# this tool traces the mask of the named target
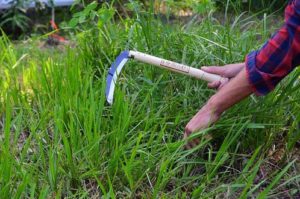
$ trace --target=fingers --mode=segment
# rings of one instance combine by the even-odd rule
[[[225,79],[227,80],[220,82],[222,81],[215,81],[207,84],[208,86],[208,88],[214,89],[218,89],[219,90],[225,85],[229,82],[229,79]]]
[[[202,70],[208,73],[216,74],[221,76],[225,76],[225,68],[223,67],[212,66],[208,67],[207,66],[203,66],[202,68],[201,66],[201,70]]]
[[[245,69],[245,63],[240,63],[238,64],[231,64],[225,65],[221,67],[215,66],[205,66],[201,67],[202,70],[208,73],[210,73],[219,75],[223,77],[231,78],[236,76],[244,67]]]
[[[226,82],[221,83],[217,89],[219,90],[223,87],[228,83],[228,81]]]
[[[222,76],[226,76],[226,71],[224,67],[220,67],[214,66],[209,67],[204,66],[204,67],[200,68],[204,71],[208,73],[216,74]],[[208,88],[215,89],[219,89],[225,85],[228,81],[224,82],[219,81],[216,81],[208,83]]]
[[[194,148],[200,144],[200,140],[197,138],[194,139],[189,141],[188,142],[184,147],[184,148],[188,150],[189,149],[190,149]],[[184,139],[187,140],[189,136],[192,132],[189,128],[185,128]]]
[[[220,115],[215,112],[215,108],[208,103],[200,109],[196,115],[189,121],[185,128],[184,135],[184,139],[189,141],[188,142],[186,145],[187,150],[188,149],[193,148],[199,144],[199,140],[197,139],[192,138],[192,140],[189,140],[188,138],[192,133],[197,132],[204,129],[208,128],[208,127],[219,119]]]
[[[221,84],[221,82],[219,81],[213,81],[215,82],[208,83],[208,88],[215,89],[219,88]]]
[[[191,148],[195,148],[196,147],[200,144],[200,140],[196,138],[189,142],[189,143],[191,147]]]
[[[227,84],[227,83],[231,80],[227,79],[226,80],[222,82],[217,86],[219,87],[215,87],[219,90]]]
[[[196,138],[197,139],[194,139],[190,141],[188,141],[186,145],[183,147],[188,150],[196,147],[200,144],[200,140]]]
[[[189,136],[192,132],[187,126],[185,129],[184,136],[184,140],[187,140]],[[188,141],[186,145],[183,147],[188,150],[194,147],[193,139],[192,141]]]

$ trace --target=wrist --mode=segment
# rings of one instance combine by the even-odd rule
[[[215,94],[208,100],[207,106],[212,110],[216,113],[214,114],[220,115],[226,110],[242,100],[247,97],[252,93],[252,89],[250,85],[246,76],[246,71],[244,68],[236,77],[231,80]]]

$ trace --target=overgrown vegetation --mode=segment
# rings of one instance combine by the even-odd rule
[[[0,17],[1,22],[0,23],[0,28],[3,28],[8,30],[13,33],[14,32],[19,32],[17,31],[25,32],[28,30],[29,26],[30,18],[26,16],[26,11],[24,8],[25,1],[21,0],[15,0],[17,1],[12,1],[10,2],[11,6],[11,8],[6,10],[2,10],[0,14],[1,14]]]
[[[32,35],[40,35],[45,33],[50,30],[49,22],[51,19],[51,15],[52,1],[50,0],[47,4],[46,1],[30,0],[12,0],[8,1],[11,7],[6,9],[0,10],[0,27],[11,39],[15,40],[19,39],[23,39]],[[69,8],[55,8],[56,12],[55,17],[59,21],[65,20],[70,18],[70,13]],[[34,2],[36,7],[30,7],[29,5]],[[5,0],[1,3],[6,2]]]
[[[293,197],[299,196],[299,147],[297,142],[299,138],[299,70],[294,71],[274,92],[263,98],[253,96],[225,113],[222,119],[215,126],[194,135],[202,139],[199,146],[191,150],[184,150],[182,138],[184,126],[188,121],[215,91],[207,89],[205,82],[200,81],[132,61],[127,64],[121,76],[117,87],[114,105],[109,107],[105,100],[105,80],[108,68],[120,52],[127,49],[134,49],[197,67],[204,65],[219,65],[242,61],[247,53],[261,46],[263,41],[270,36],[274,29],[268,29],[268,16],[260,21],[255,17],[243,15],[236,16],[231,24],[224,25],[210,12],[193,16],[186,22],[164,23],[151,9],[143,13],[133,0],[130,13],[121,15],[112,5],[104,4],[100,7],[90,6],[87,11],[74,17],[93,17],[94,21],[88,20],[73,28],[76,39],[77,48],[67,48],[63,51],[35,47],[34,41],[15,47],[4,35],[0,41],[0,111],[0,195],[4,198],[38,198],[60,197],[79,198],[103,196],[109,198],[208,198]],[[209,133],[213,134],[213,139],[207,139],[203,136]]]
[[[269,13],[273,12],[277,10],[282,10],[287,3],[289,1],[283,0],[267,0],[269,1],[261,0],[224,0],[226,1],[220,0],[216,0],[216,2],[219,8],[229,8],[235,12],[236,13],[238,13],[242,11],[257,12],[263,11],[264,12],[269,12]]]

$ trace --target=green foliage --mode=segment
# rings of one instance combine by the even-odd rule
[[[214,2],[211,0],[186,0],[182,1],[174,0],[168,0],[163,2],[167,5],[166,6],[172,9],[179,10],[184,9],[182,10],[189,9],[196,13],[201,14],[207,13],[214,9]]]
[[[182,134],[185,125],[189,120],[214,92],[206,88],[206,83],[134,61],[128,62],[121,74],[116,90],[114,105],[110,107],[105,101],[105,82],[108,69],[118,54],[123,50],[134,49],[197,67],[204,65],[219,65],[243,61],[246,53],[262,45],[263,41],[258,39],[263,37],[270,31],[263,28],[264,22],[248,17],[237,16],[231,25],[225,26],[211,15],[206,15],[199,21],[194,18],[186,24],[166,24],[150,12],[142,12],[135,7],[130,15],[119,15],[116,8],[105,5],[99,8],[93,3],[86,11],[81,13],[85,22],[79,23],[80,15],[76,16],[78,23],[74,30],[84,30],[76,34],[77,48],[68,48],[63,51],[51,49],[40,49],[30,45],[14,47],[5,36],[0,38],[0,134],[0,195],[4,198],[13,197],[30,198],[86,198],[90,197],[117,198],[230,198],[267,197],[284,192],[293,197],[299,194],[299,177],[297,165],[287,153],[287,159],[280,160],[266,176],[261,177],[260,172],[268,162],[268,153],[285,129],[291,129],[286,138],[291,151],[296,144],[299,108],[298,99],[300,93],[299,71],[295,71],[272,93],[263,99],[253,96],[225,113],[220,121],[214,126],[193,135],[201,140],[196,148],[189,150],[183,150]],[[88,21],[92,12],[96,12],[95,22]],[[210,141],[203,136],[211,133],[214,138]]]
[[[97,6],[97,2],[94,1],[86,6],[83,10],[83,11],[78,12],[74,14],[72,19],[70,20],[69,25],[70,27],[74,28],[79,25],[87,22],[88,21],[94,21],[97,14],[96,9],[98,5]]]
[[[257,12],[262,11],[271,13],[274,12],[279,9],[283,9],[287,3],[289,1],[283,0],[235,0],[215,0],[215,1],[217,5],[220,9],[227,9],[235,11],[235,13],[239,13],[244,11]]]
[[[11,28],[11,29],[13,32],[21,30],[22,32],[26,32],[29,28],[29,24],[30,20],[26,15],[26,10],[24,6],[24,4],[28,1],[24,0],[14,0],[12,1],[11,2],[11,8],[7,9],[1,16],[0,21],[0,28],[7,27]]]
[[[102,5],[100,9],[98,7],[98,3],[94,1],[86,6],[82,11],[76,12],[66,26],[75,29],[79,29],[97,26],[101,28],[106,22],[111,20],[115,14],[115,9],[111,7],[108,7],[107,4],[102,4]]]
[[[37,0],[13,0],[10,2],[11,6],[9,9],[1,10],[0,17],[0,28],[5,31],[5,33],[9,35],[9,37],[15,39],[19,39],[26,35],[30,35],[28,33],[39,34],[38,30],[43,29],[44,34],[47,29],[50,17],[52,16],[46,16],[48,15],[45,3]],[[28,4],[35,2],[35,8],[28,8]],[[52,1],[49,1],[50,5]]]

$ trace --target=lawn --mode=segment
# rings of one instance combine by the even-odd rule
[[[300,196],[300,145],[298,141],[300,137],[299,70],[295,70],[271,93],[265,97],[251,96],[225,113],[215,125],[194,135],[202,140],[196,148],[188,150],[183,149],[186,141],[182,139],[185,125],[215,91],[208,88],[205,82],[134,61],[129,61],[120,75],[115,93],[115,100],[112,106],[107,103],[105,97],[106,75],[111,64],[121,51],[133,49],[199,68],[204,65],[221,65],[243,61],[248,53],[259,48],[283,22],[282,12],[268,15],[261,13],[224,14],[223,12],[206,12],[183,18],[165,15],[159,16],[151,9],[145,10],[133,4],[126,14],[111,6],[89,7],[83,14],[75,16],[73,21],[64,25],[64,32],[73,32],[69,36],[73,44],[56,47],[45,46],[43,42],[47,36],[36,36],[24,41],[12,42],[4,34],[0,38],[0,198],[197,198],[294,198]],[[89,20],[95,10],[96,20]]]

